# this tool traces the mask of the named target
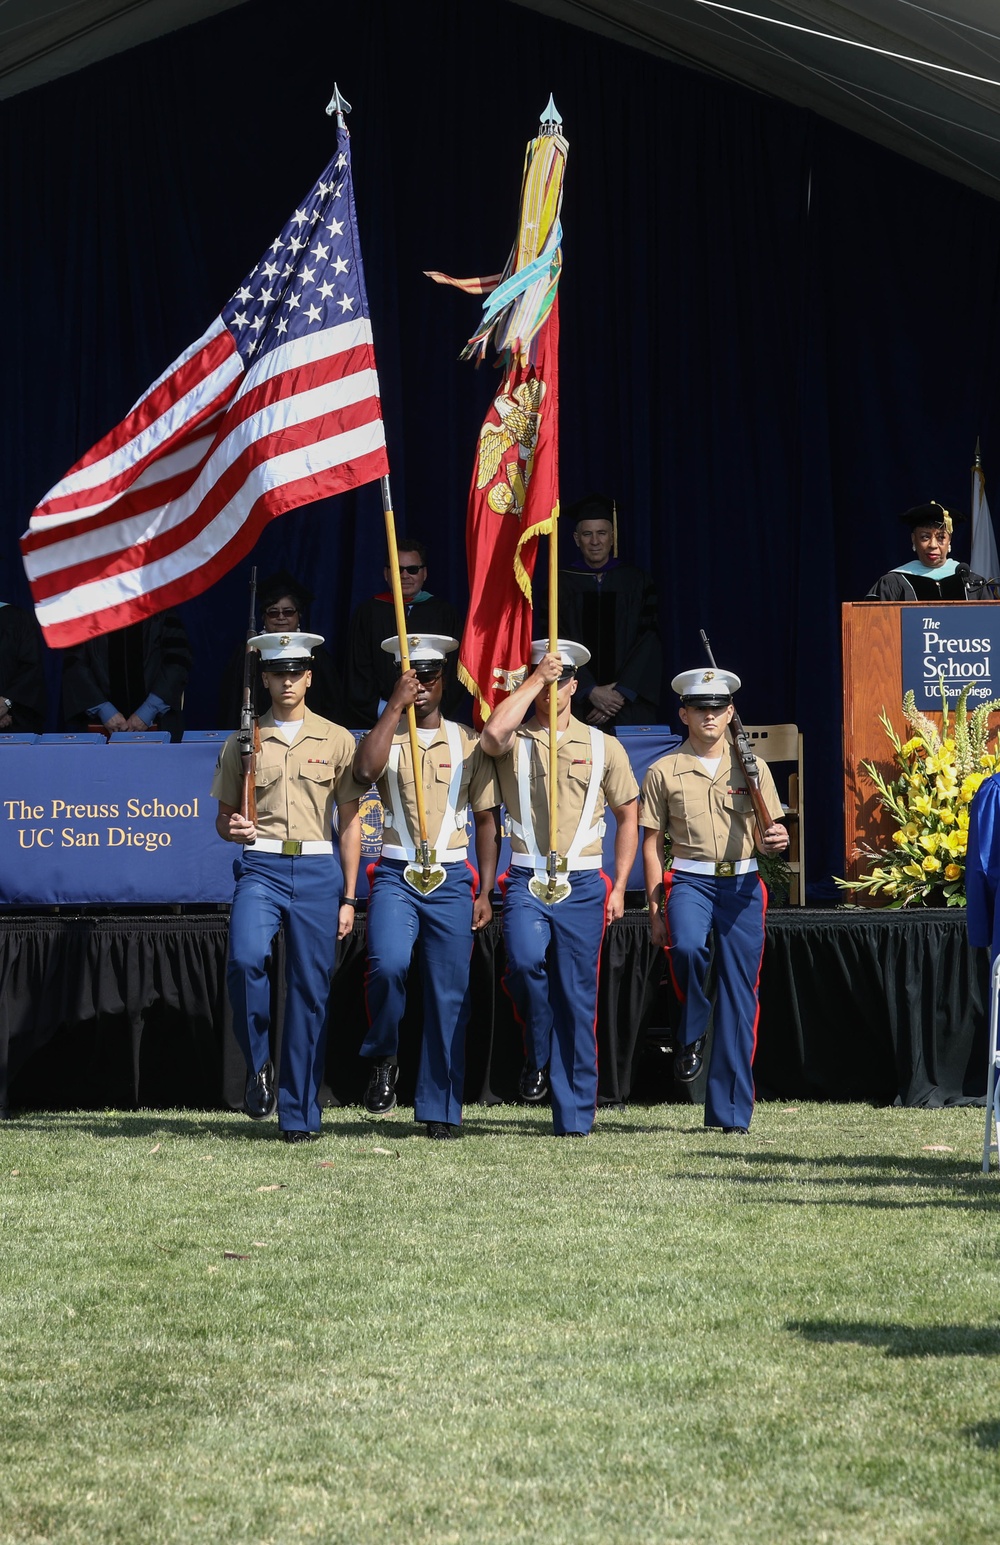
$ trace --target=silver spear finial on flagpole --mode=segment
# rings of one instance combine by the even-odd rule
[[[345,115],[351,111],[351,106],[340,92],[337,84],[335,83],[333,95],[325,110],[328,116],[336,115],[338,126],[346,129]]]
[[[560,133],[563,120],[555,105],[553,96],[551,92],[548,102],[540,118],[541,134],[555,135]]]

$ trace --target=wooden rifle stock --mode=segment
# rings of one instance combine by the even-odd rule
[[[255,672],[258,655],[249,645],[249,640],[255,636],[256,565],[252,571],[250,583],[250,609],[244,665],[243,693],[240,723],[238,735],[243,775],[240,809],[241,816],[255,825],[257,817],[255,783],[256,758],[260,751],[260,738],[255,703]]]
[[[730,725],[734,747],[746,780],[754,812],[758,833],[757,845],[760,851],[765,852],[764,834],[774,822],[761,790],[759,772],[754,750],[737,711],[735,705]],[[701,628],[700,635],[712,669],[718,669],[706,632]]]

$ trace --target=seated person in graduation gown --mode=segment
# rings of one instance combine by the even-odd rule
[[[166,611],[64,650],[62,683],[63,715],[67,730],[81,730],[99,722],[108,733],[123,731],[141,732],[154,726],[169,732],[173,741],[180,741],[183,731],[182,701],[193,657],[184,626],[176,612]]]
[[[910,528],[913,558],[885,574],[873,586],[864,598],[886,601],[976,600],[990,597],[987,588],[987,580],[971,571],[968,565],[956,562],[950,555],[954,524],[964,522],[965,517],[935,501],[906,510],[899,519]]]
[[[656,588],[650,574],[617,557],[615,502],[603,495],[591,495],[570,508],[565,516],[573,525],[578,557],[572,565],[561,570],[559,580],[559,632],[580,641],[590,653],[590,662],[579,671],[578,717],[612,732],[616,726],[655,723],[660,719],[661,657]]]
[[[314,598],[312,593],[286,570],[280,570],[262,581],[258,588],[257,600],[261,615],[262,633],[296,633],[309,631],[308,609]],[[339,724],[346,724],[344,698],[333,659],[324,647],[316,646],[312,654],[311,683],[306,692],[305,705],[309,711]],[[220,689],[217,726],[223,728],[239,724],[243,698],[245,643],[237,643],[227,664]],[[254,671],[255,704],[258,717],[270,709],[271,701],[259,671]]]
[[[345,684],[348,703],[348,723],[355,728],[373,728],[398,681],[392,659],[382,650],[382,640],[397,634],[389,567],[384,570],[387,589],[360,603],[350,620]],[[397,541],[401,586],[408,630],[414,633],[461,637],[461,618],[451,603],[427,590],[427,554],[425,542],[415,537],[400,536]],[[442,711],[446,718],[466,719],[468,698],[458,682],[450,659],[446,666]]]
[[[40,631],[31,614],[18,606],[0,601],[0,733],[39,733],[43,730],[46,708],[46,692]]]

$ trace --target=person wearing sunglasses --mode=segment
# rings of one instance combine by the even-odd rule
[[[308,628],[308,611],[314,598],[311,592],[286,570],[279,570],[263,580],[258,587],[257,597],[262,632],[273,633],[299,632]],[[306,694],[306,706],[310,711],[339,724],[346,723],[346,705],[333,659],[323,646],[315,646],[312,657],[311,682]],[[245,642],[239,641],[227,663],[220,688],[218,708],[218,724],[223,727],[238,723],[243,700]],[[255,679],[255,706],[258,716],[266,712],[272,704],[260,678]]]
[[[393,690],[396,678],[392,660],[382,649],[382,641],[397,631],[389,567],[384,568],[385,590],[361,602],[350,619],[345,670],[345,684],[350,724],[360,728],[373,728]],[[454,605],[427,589],[427,546],[417,537],[400,535],[397,542],[402,593],[408,630],[415,634],[457,637],[461,635],[461,619]],[[443,710],[448,717],[456,717],[467,698],[449,665],[445,665]]]
[[[416,1121],[426,1124],[428,1138],[442,1140],[460,1138],[465,1064],[465,1033],[469,1012],[469,974],[473,937],[493,917],[490,900],[498,860],[498,798],[492,762],[482,754],[472,730],[441,716],[445,661],[459,645],[454,636],[408,635],[410,669],[399,675],[399,637],[386,638],[381,647],[396,661],[397,680],[375,727],[360,741],[353,763],[358,795],[376,782],[384,813],[382,855],[369,871],[366,996],[370,1027],[360,1054],[373,1064],[363,1103],[371,1114],[384,1114],[396,1107],[399,1029],[406,1003],[406,981],[414,949],[419,949],[423,987],[423,1030],[414,1106]],[[419,739],[426,828],[434,864],[444,872],[442,882],[424,895],[421,889],[420,834],[406,709],[413,704]],[[468,810],[473,814],[477,870],[468,862]]]
[[[482,751],[496,759],[497,779],[511,825],[511,867],[498,881],[504,898],[503,931],[507,960],[504,983],[524,1031],[525,1061],[518,1090],[524,1103],[540,1103],[550,1092],[555,1135],[584,1137],[592,1130],[596,1109],[598,1073],[596,1030],[599,959],[606,925],[623,915],[626,883],[637,851],[637,783],[624,747],[612,736],[572,715],[578,670],[590,658],[585,646],[560,638],[557,653],[549,653],[546,639],[532,643],[533,669],[522,684],[494,709],[481,734]],[[544,896],[549,850],[549,685],[557,681],[558,880],[570,888],[564,899],[548,902]],[[616,821],[613,880],[602,871],[603,835],[608,808]]]

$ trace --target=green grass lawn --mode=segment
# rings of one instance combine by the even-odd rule
[[[0,1539],[4,1542],[481,1542],[994,1542],[1000,1479],[1000,1177],[980,1175],[983,1111],[762,1105],[747,1139],[705,1132],[693,1107],[659,1106],[602,1115],[589,1142],[551,1139],[547,1111],[470,1108],[462,1143],[429,1143],[402,1112],[377,1122],[356,1111],[330,1111],[321,1143],[291,1147],[238,1116],[189,1113],[40,1114],[0,1125]]]

